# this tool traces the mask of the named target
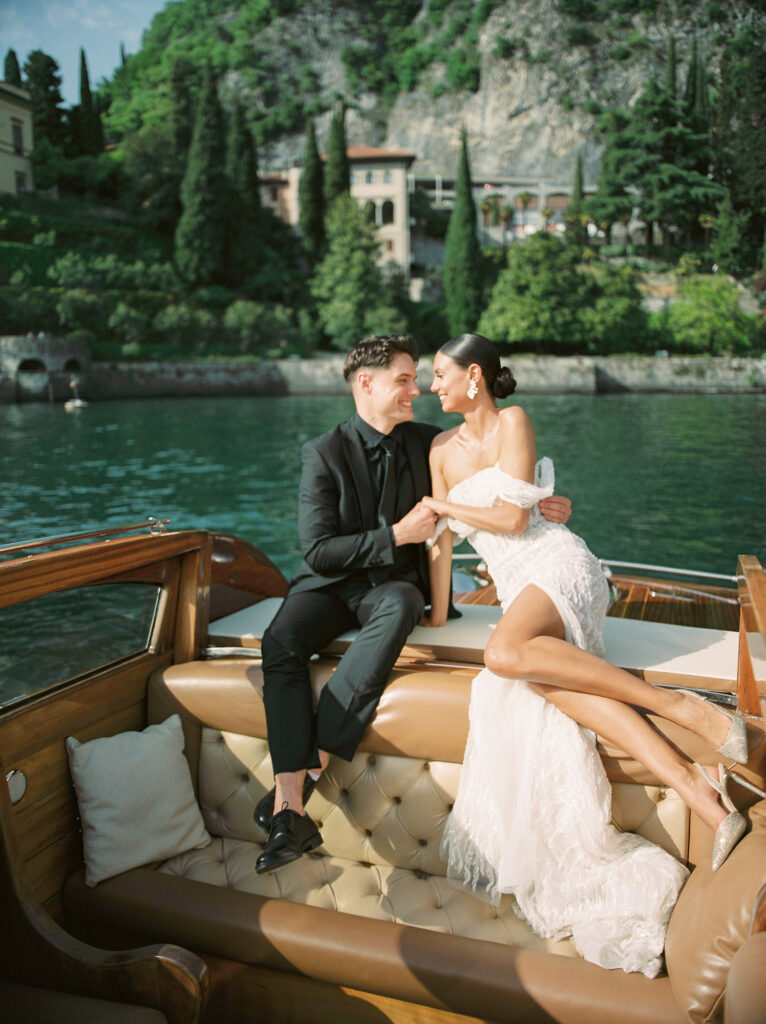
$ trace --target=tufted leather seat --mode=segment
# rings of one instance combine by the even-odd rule
[[[210,956],[251,965],[252,969],[282,972],[451,1012],[444,1020],[456,1013],[496,1021],[633,1022],[683,1021],[667,979],[603,971],[579,959],[570,941],[541,940],[514,914],[512,897],[504,897],[499,907],[448,882],[438,846],[455,795],[467,731],[470,684],[476,670],[397,669],[353,761],[332,760],[308,805],[323,834],[322,847],[273,874],[255,875],[255,863],[265,838],[251,818],[256,803],[273,783],[258,662],[234,659],[172,666],[151,678],[148,699],[149,720],[158,721],[177,711],[183,718],[188,756],[207,828],[215,837],[210,847],[178,856],[154,869],[137,869],[87,890],[80,875],[70,880],[66,901],[71,914],[102,928],[101,941],[118,934],[133,941],[171,940]],[[694,838],[688,811],[676,795],[623,753],[602,744],[602,756],[613,785],[613,817],[620,827],[645,835],[682,859],[694,859],[696,848],[709,856],[709,844]],[[702,744],[680,729],[669,735],[697,760],[711,757]],[[321,660],[311,667],[317,693],[335,665]]]

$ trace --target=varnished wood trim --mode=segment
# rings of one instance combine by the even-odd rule
[[[116,539],[83,547],[77,547],[34,555],[27,558],[4,563],[0,575],[0,608],[52,593],[98,582],[108,582],[121,573],[130,572],[133,579],[141,578],[135,570],[175,556],[209,549],[209,535],[202,531],[183,531],[178,533]]]
[[[737,571],[740,612],[737,691],[739,711],[762,718],[762,712],[759,691],[766,691],[766,679],[756,678],[749,634],[758,634],[766,645],[766,575],[758,559],[754,556],[743,556],[738,559]]]

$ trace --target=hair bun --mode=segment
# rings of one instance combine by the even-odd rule
[[[516,386],[516,381],[508,367],[501,367],[493,383],[492,390],[494,397],[501,399],[509,396],[514,393]]]

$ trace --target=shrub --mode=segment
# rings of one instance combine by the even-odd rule
[[[106,318],[106,313],[103,302],[100,296],[83,288],[64,289],[56,306],[57,314],[62,325],[69,329],[88,329],[97,333],[104,329]]]
[[[714,355],[729,353],[745,353],[758,346],[759,336],[756,317],[749,316],[740,309],[738,289],[729,280],[719,277],[696,277],[683,281],[680,298],[671,304],[664,321],[672,338],[672,346],[675,351],[691,353],[707,353]]]
[[[138,344],[145,339],[149,329],[149,316],[146,312],[129,305],[125,301],[120,301],[108,320],[108,328],[117,338],[123,342],[123,349],[128,346]]]
[[[196,309],[185,303],[169,304],[154,317],[153,328],[163,342],[176,349],[200,352],[205,350],[215,339],[218,333],[216,319],[209,311]]]

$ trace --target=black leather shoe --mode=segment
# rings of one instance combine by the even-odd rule
[[[272,788],[256,805],[253,816],[255,822],[264,832],[268,833],[274,812],[275,788]],[[310,796],[314,790],[319,780],[313,778],[307,773],[304,780],[302,792],[302,797],[304,808]]]
[[[315,824],[308,814],[301,815],[285,807],[272,818],[267,842],[256,863],[256,872],[260,874],[273,870],[300,858],[303,854],[321,845],[322,837]]]

